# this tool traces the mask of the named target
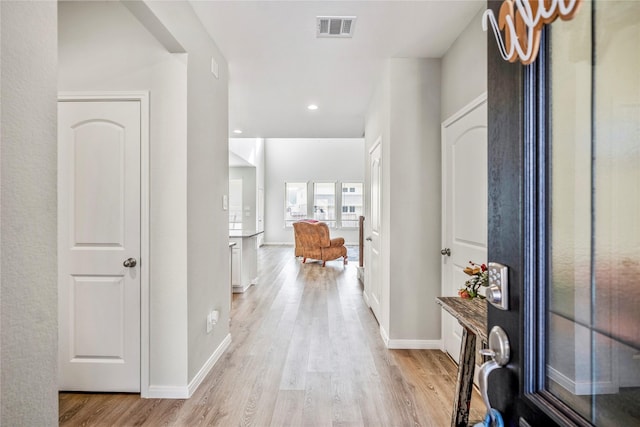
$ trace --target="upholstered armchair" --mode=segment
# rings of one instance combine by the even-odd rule
[[[344,244],[344,238],[340,237],[331,239],[328,226],[325,222],[298,221],[293,224],[296,244],[295,255],[303,257],[303,263],[306,263],[307,258],[319,260],[323,261],[323,268],[326,264],[326,261],[333,260],[342,257],[345,265],[347,264],[347,250]]]
[[[299,235],[294,222],[295,249],[295,258],[299,257],[304,255],[303,254],[302,245],[300,241]],[[295,222],[299,222],[316,223],[320,222],[318,220],[310,219],[303,219]]]

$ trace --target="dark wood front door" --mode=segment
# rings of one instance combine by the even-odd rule
[[[571,425],[640,426],[640,213],[640,1],[584,2],[573,21],[559,21],[543,32],[539,60],[528,66],[503,61],[492,34],[488,36],[488,138],[489,166],[488,259],[509,267],[509,310],[489,307],[487,327],[502,326],[512,345],[509,365],[490,373],[488,392],[492,407],[502,412],[506,425],[535,426]],[[489,7],[497,12],[502,2],[489,1]]]

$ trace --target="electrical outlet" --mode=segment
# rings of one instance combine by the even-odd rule
[[[214,327],[217,323],[219,319],[219,311],[215,310],[213,310],[207,315],[206,322],[206,332],[209,333],[213,330],[213,325]]]
[[[206,332],[209,333],[211,332],[213,328],[213,324],[211,314],[210,312],[207,316],[206,323]]]
[[[219,66],[217,62],[213,57],[211,60],[211,72],[217,80],[219,77]]]

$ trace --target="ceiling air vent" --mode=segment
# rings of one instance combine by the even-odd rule
[[[324,16],[320,17],[317,17],[317,37],[337,37],[339,38],[352,37],[356,18],[355,16]]]

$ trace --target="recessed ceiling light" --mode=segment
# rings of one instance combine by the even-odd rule
[[[306,107],[310,110],[317,110],[318,108],[318,106],[314,104],[311,104]]]
[[[242,134],[243,131],[239,129],[235,129],[234,131],[233,129],[233,133],[238,134]]]

